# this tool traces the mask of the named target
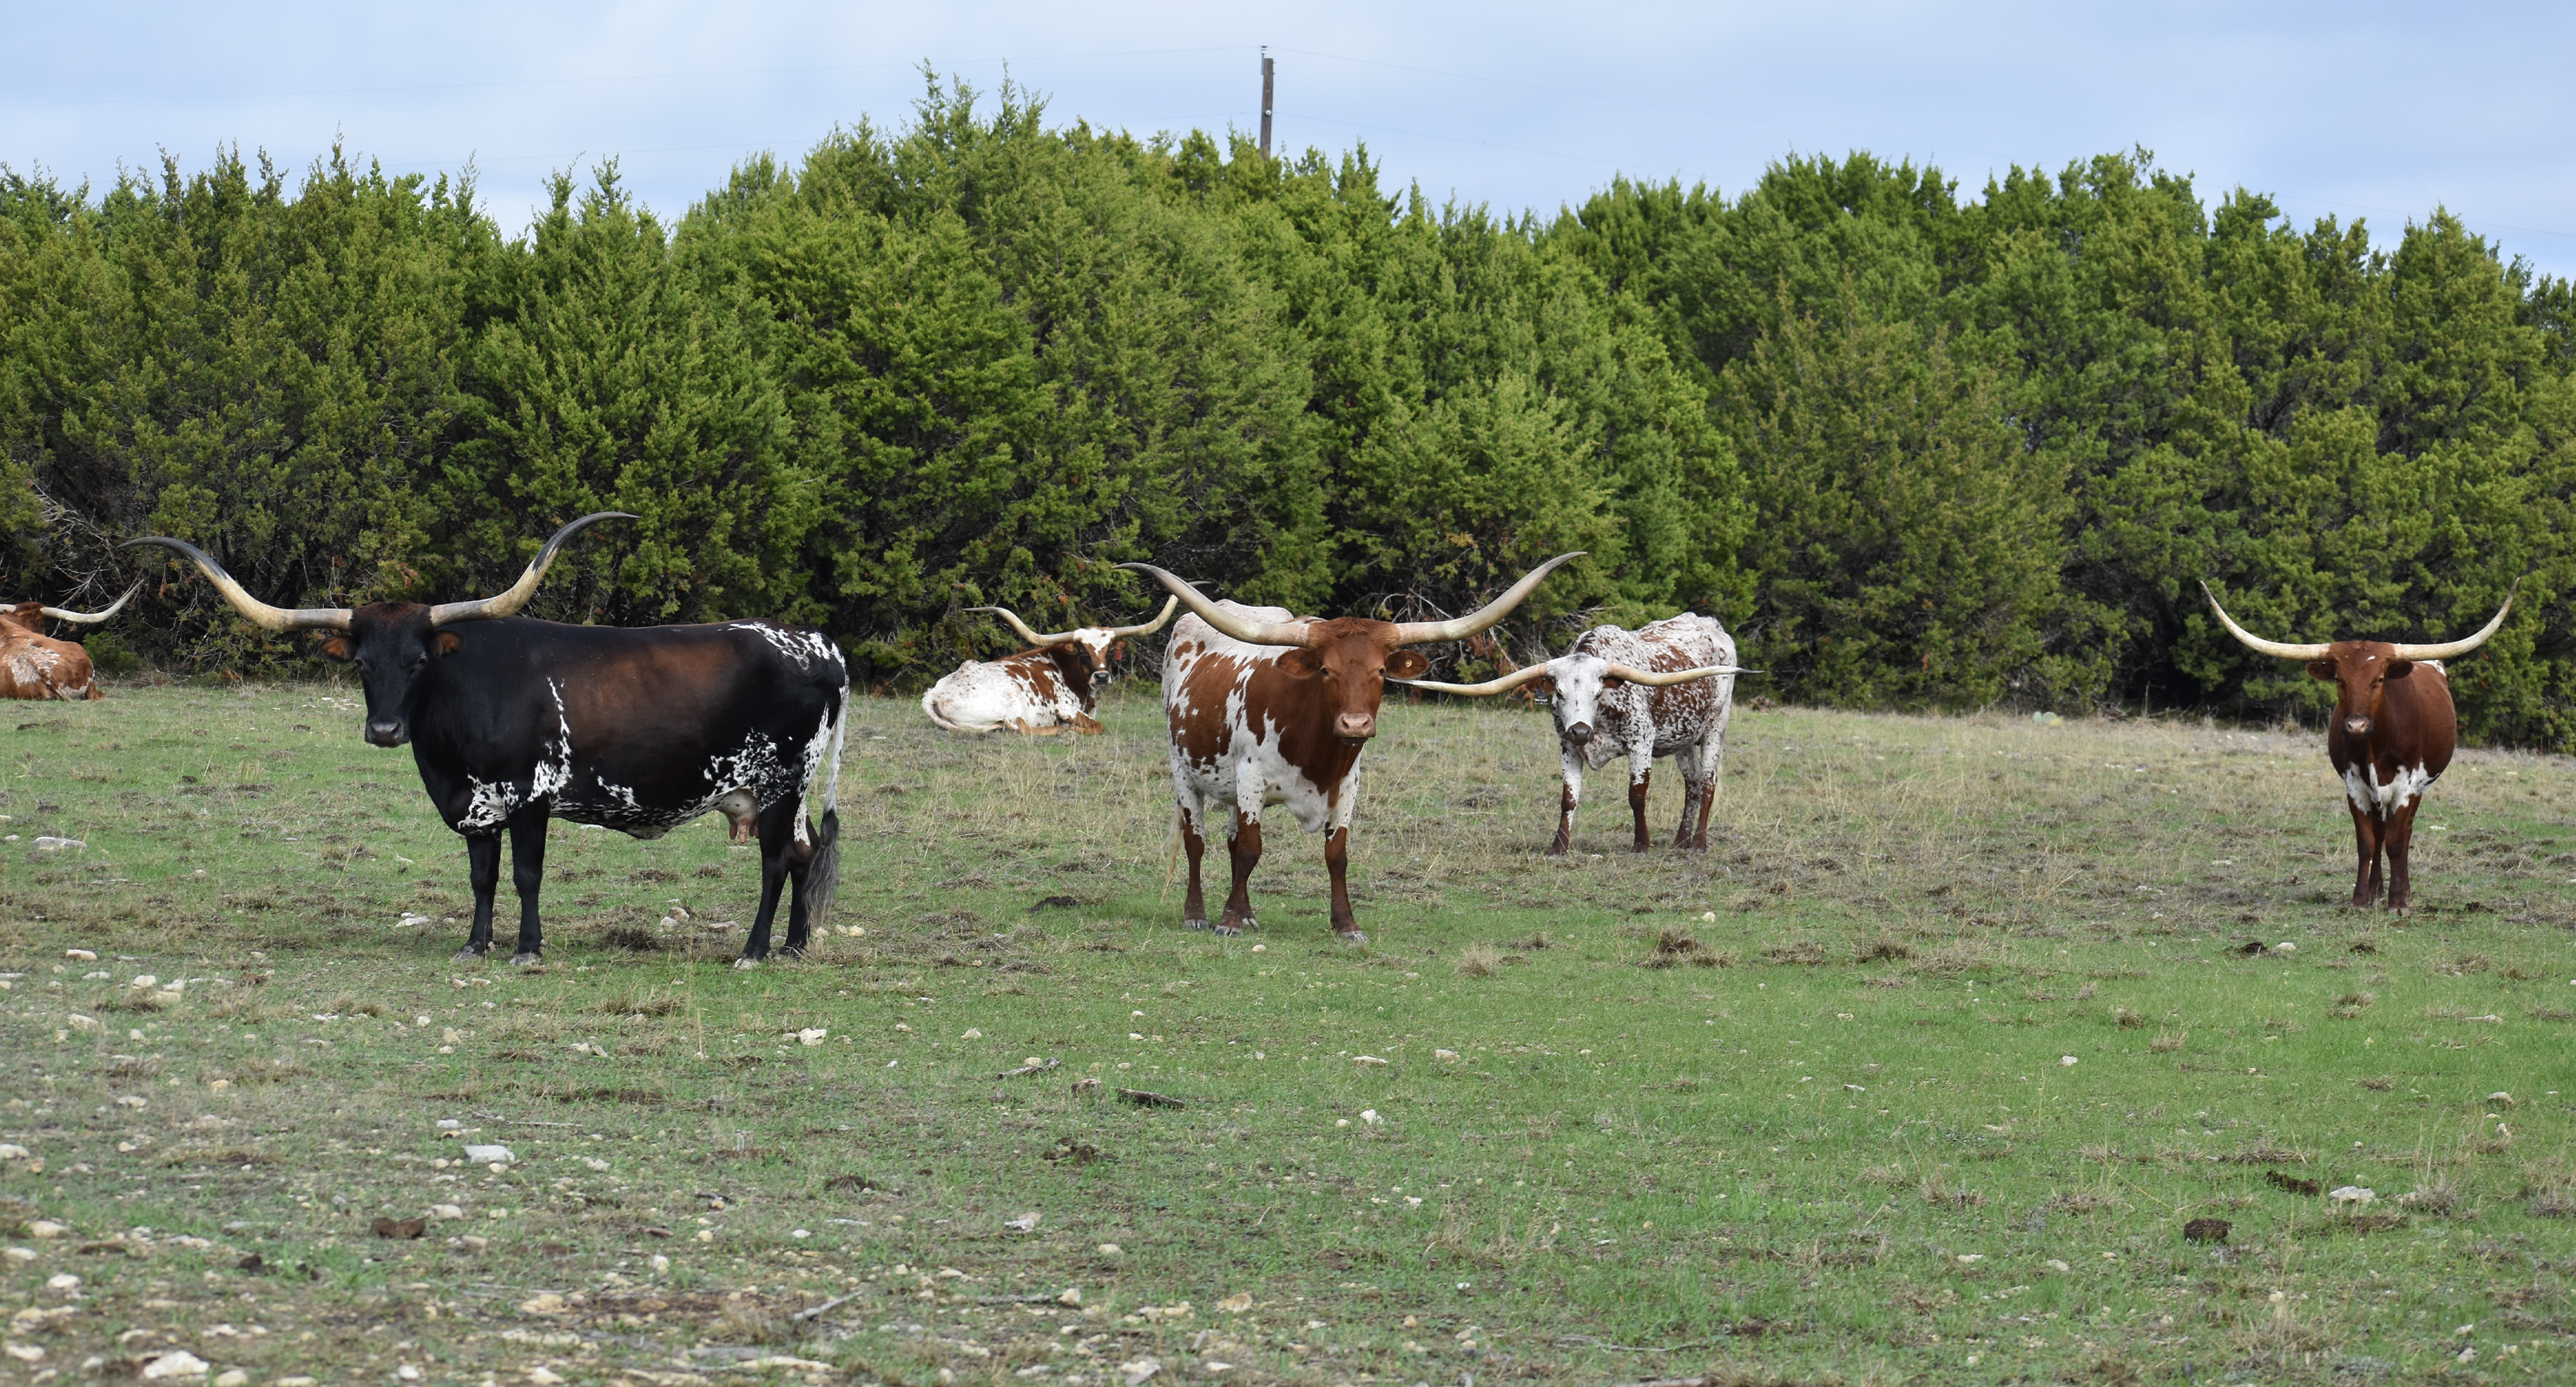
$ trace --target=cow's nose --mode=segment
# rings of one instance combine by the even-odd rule
[[[2359,736],[2368,735],[2372,729],[2372,720],[2366,717],[2346,717],[2344,727],[2348,735]]]
[[[389,747],[403,745],[408,739],[407,729],[402,719],[379,718],[369,720],[365,728],[365,739],[373,745]]]
[[[1341,713],[1336,720],[1336,734],[1345,741],[1365,741],[1374,735],[1375,715],[1368,713]]]
[[[1577,745],[1582,745],[1588,742],[1592,734],[1592,729],[1588,723],[1578,722],[1566,728],[1563,735],[1566,740]]]

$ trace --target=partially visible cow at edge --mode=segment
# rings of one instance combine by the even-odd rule
[[[1360,618],[1297,618],[1284,609],[1210,600],[1178,577],[1146,563],[1121,565],[1150,575],[1190,609],[1167,644],[1162,674],[1179,837],[1190,867],[1183,925],[1208,929],[1201,874],[1207,812],[1217,804],[1234,810],[1229,850],[1233,881],[1216,933],[1231,936],[1256,926],[1247,883],[1261,855],[1263,809],[1281,804],[1306,831],[1324,833],[1332,929],[1345,942],[1367,943],[1350,904],[1346,880],[1349,826],[1356,806],[1357,770],[1362,751],[1375,733],[1386,680],[1419,677],[1430,663],[1412,644],[1462,640],[1501,621],[1550,573],[1580,553],[1551,558],[1475,614],[1447,621],[1398,623]]]
[[[2512,608],[2512,594],[2487,626],[2465,639],[2433,645],[2351,640],[2322,644],[2291,644],[2257,639],[2232,620],[2203,582],[2204,592],[2220,622],[2239,642],[2262,654],[2308,662],[2310,677],[2337,685],[2336,707],[2327,732],[2327,753],[2343,782],[2356,836],[2357,869],[2351,907],[2367,907],[2379,900],[2384,855],[2388,909],[2404,910],[2412,894],[2408,858],[2413,823],[2422,795],[2447,768],[2456,747],[2456,713],[2441,660],[2464,655],[2485,643],[2501,626]]]
[[[755,620],[632,629],[554,623],[514,617],[568,539],[590,523],[623,514],[597,512],[559,529],[513,587],[494,598],[449,603],[379,602],[353,609],[279,609],[252,598],[211,557],[176,539],[134,540],[171,549],[191,560],[246,619],[267,631],[324,631],[323,654],[356,665],[367,697],[365,740],[381,748],[410,744],[425,787],[442,819],[466,840],[476,911],[460,961],[482,958],[491,946],[502,832],[509,834],[520,919],[514,963],[534,963],[542,953],[539,896],[549,817],[605,827],[649,840],[711,811],[725,815],[737,843],[757,832],[761,851],[761,904],[737,966],[766,959],[782,884],[794,884],[785,951],[798,954],[828,913],[836,869],[838,765],[848,717],[848,679],[840,649],[819,631]],[[820,826],[808,818],[809,791],[818,770],[825,773]]]
[[[95,678],[92,661],[81,643],[46,637],[43,626],[45,617],[76,624],[97,624],[114,616],[142,585],[138,582],[108,608],[96,613],[80,613],[30,600],[0,608],[0,697],[19,699],[58,699],[66,701],[92,701],[106,697]]]
[[[1759,673],[1736,665],[1737,649],[1729,633],[1713,618],[1684,614],[1631,631],[1607,624],[1584,632],[1567,654],[1484,683],[1467,685],[1405,680],[1411,687],[1472,696],[1497,695],[1545,677],[1554,683],[1553,718],[1559,738],[1563,778],[1559,824],[1549,855],[1562,855],[1569,849],[1586,767],[1597,769],[1624,754],[1629,764],[1628,798],[1634,821],[1634,850],[1650,849],[1646,812],[1651,764],[1657,757],[1672,756],[1684,777],[1684,806],[1672,846],[1705,852],[1736,673]]]
[[[1088,735],[1105,730],[1094,717],[1099,689],[1110,681],[1109,658],[1123,638],[1153,634],[1170,620],[1179,602],[1168,598],[1160,615],[1146,624],[1120,627],[1092,627],[1051,634],[1036,633],[1006,607],[980,607],[967,610],[1000,615],[1032,648],[996,661],[965,661],[925,692],[921,706],[926,716],[942,729],[980,733],[1004,729],[1036,735],[1056,735],[1068,727]]]

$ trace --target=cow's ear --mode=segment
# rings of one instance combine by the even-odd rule
[[[455,653],[463,643],[461,634],[453,631],[441,631],[435,635],[431,643],[432,648],[435,653],[442,656]]]
[[[2321,660],[2310,663],[2306,668],[2313,679],[2326,682],[2335,682],[2338,677],[2338,668],[2334,661]]]
[[[1428,672],[1430,665],[1428,658],[1418,651],[1410,649],[1398,649],[1388,658],[1384,667],[1385,676],[1394,679],[1416,679]]]
[[[2391,660],[2385,671],[2385,676],[2389,678],[2405,678],[2415,669],[2415,664],[2412,660]]]
[[[334,661],[347,663],[352,657],[352,647],[347,634],[331,634],[317,643],[317,652]]]
[[[1275,665],[1293,677],[1302,679],[1314,677],[1321,672],[1322,666],[1320,659],[1313,651],[1302,647],[1286,649],[1277,658]]]

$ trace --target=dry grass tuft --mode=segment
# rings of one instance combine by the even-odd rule
[[[2188,1031],[2169,1032],[2161,1030],[2148,1046],[2152,1053],[2167,1053],[2183,1049],[2188,1039]]]
[[[1882,934],[1873,939],[1862,942],[1856,946],[1854,957],[1856,962],[1866,963],[1884,959],[1903,960],[1913,958],[1913,951],[1910,946],[1890,935]]]
[[[1982,1206],[1986,1202],[1983,1193],[1964,1187],[1952,1185],[1945,1171],[1935,1169],[1922,1176],[1916,1187],[1918,1196],[1927,1203],[1940,1207],[1965,1209]]]
[[[2147,1023],[2142,1015],[2127,1007],[2114,1007],[2113,1018],[2118,1027],[2127,1029],[2143,1028]]]
[[[626,992],[605,997],[591,1004],[588,1010],[606,1015],[657,1017],[675,1014],[685,1009],[685,1002],[677,995],[646,990],[631,990]]]
[[[1783,966],[1815,966],[1830,962],[1830,956],[1822,945],[1815,940],[1797,939],[1767,946],[1761,951],[1765,962]]]
[[[1461,977],[1479,978],[1494,976],[1502,970],[1502,953],[1490,943],[1479,941],[1470,944],[1459,954],[1453,969]]]

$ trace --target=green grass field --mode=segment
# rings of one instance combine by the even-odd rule
[[[2576,1380],[2576,1163],[2567,1093],[2576,1092],[2576,762],[2469,751],[2427,799],[2411,916],[2349,912],[2349,827],[2317,736],[2181,725],[1739,712],[1709,855],[1626,854],[1626,808],[1597,778],[1573,857],[1551,861],[1556,756],[1542,712],[1394,706],[1371,756],[1351,857],[1366,951],[1329,939],[1318,841],[1278,831],[1254,885],[1264,931],[1233,941],[1178,930],[1179,888],[1164,893],[1169,784],[1151,687],[1128,684],[1096,738],[965,740],[935,734],[908,700],[863,703],[844,778],[842,910],[809,959],[735,972],[757,867],[712,818],[653,843],[557,824],[549,856],[545,966],[452,965],[469,901],[462,844],[432,819],[408,755],[364,747],[349,687],[124,688],[95,705],[21,705],[5,720],[0,865],[0,1283],[10,1320],[0,1382],[205,1368],[215,1383],[830,1382],[1636,1382],[2367,1382]],[[1653,809],[1660,839],[1679,810],[1668,768]],[[2199,1218],[2231,1224],[2225,1243],[2185,1241]],[[2300,1190],[2372,1189],[2367,1206]]]

